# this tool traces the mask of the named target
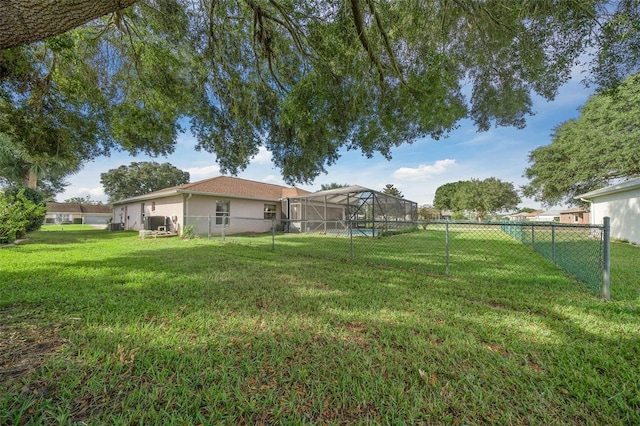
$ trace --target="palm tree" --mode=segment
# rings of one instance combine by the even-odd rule
[[[81,165],[77,157],[70,155],[51,155],[47,153],[38,153],[32,154],[22,147],[12,143],[11,139],[6,134],[0,134],[0,178],[7,182],[23,185],[35,190],[37,190],[39,181],[43,179],[47,179],[54,182],[54,186],[58,186],[60,181],[66,176],[75,173],[80,169]]]

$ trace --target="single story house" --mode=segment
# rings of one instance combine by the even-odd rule
[[[603,217],[610,217],[611,225],[611,237],[617,239],[626,240],[635,244],[640,244],[640,178],[635,178],[622,183],[617,184],[582,194],[574,198],[590,203],[590,220],[591,224],[603,224]]]
[[[290,232],[329,232],[343,229],[346,222],[355,220],[358,226],[377,227],[383,223],[388,226],[400,227],[407,223],[417,220],[417,203],[356,185],[313,193],[299,188],[271,184],[220,175],[213,178],[164,189],[114,202],[112,229],[164,231],[180,235],[188,226],[198,235],[211,235],[268,232],[274,227]]]
[[[538,213],[535,217],[535,220],[539,222],[560,222],[561,220],[561,211],[557,210],[549,210]]]
[[[543,210],[534,210],[534,211],[528,213],[526,212],[522,212],[513,214],[506,216],[512,221],[535,221],[538,214],[543,213]]]
[[[564,224],[590,224],[590,213],[589,209],[582,207],[576,207],[571,209],[560,211],[560,222]]]
[[[259,182],[233,177],[219,176],[213,178],[163,189],[146,194],[113,202],[113,224],[120,224],[123,230],[164,230],[172,233],[181,234],[185,226],[192,226],[196,234],[208,234],[256,232],[268,232],[273,225],[272,219],[281,219],[283,206],[288,206],[282,200],[311,193],[303,189]]]
[[[45,218],[45,224],[59,224],[66,223],[85,224],[106,225],[112,217],[112,209],[109,205],[93,204],[69,203],[47,202],[46,205],[47,210]]]

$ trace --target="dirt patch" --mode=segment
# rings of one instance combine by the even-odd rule
[[[38,327],[34,325],[14,324],[0,324],[0,383],[6,383],[23,377],[39,367],[63,348],[66,341],[60,337],[56,326]]]
[[[26,241],[26,239],[18,239],[11,243],[5,244],[0,244],[0,248],[3,248],[14,247]]]

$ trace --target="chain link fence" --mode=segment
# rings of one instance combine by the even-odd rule
[[[201,216],[187,218],[186,225],[192,225],[195,232],[200,237],[222,242],[249,246],[257,249],[274,250],[297,256],[319,257],[361,263],[377,268],[394,268],[427,274],[451,276],[479,280],[507,279],[512,282],[525,282],[533,276],[552,281],[558,277],[561,269],[609,299],[609,251],[608,218],[603,226],[591,225],[569,225],[557,223],[510,222],[433,222],[427,223],[392,221],[300,221],[230,217]]]

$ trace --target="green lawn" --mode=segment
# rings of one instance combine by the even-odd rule
[[[612,245],[612,301],[607,302],[545,261],[516,250],[495,250],[494,242],[483,245],[458,244],[457,272],[448,278],[421,269],[422,257],[439,266],[441,253],[424,252],[429,246],[430,233],[365,240],[354,247],[356,261],[331,255],[350,248],[347,239],[280,235],[271,251],[269,237],[229,238],[225,244],[210,240],[138,239],[137,233],[63,229],[59,232],[37,232],[20,245],[0,249],[0,424],[291,424],[414,423],[443,424],[640,424],[640,249],[619,242]],[[525,264],[519,269],[510,268],[521,256]]]

